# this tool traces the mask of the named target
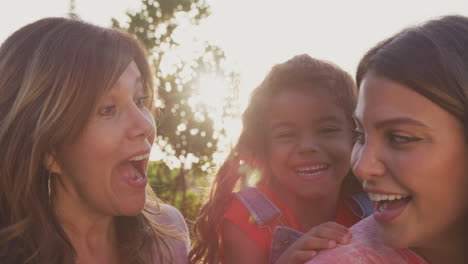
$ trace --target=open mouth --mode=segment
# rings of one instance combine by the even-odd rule
[[[412,200],[412,196],[401,194],[387,194],[367,193],[370,199],[374,205],[375,211],[374,215],[376,219],[381,222],[386,222],[390,221],[394,219],[401,214],[406,207],[408,203]]]
[[[139,189],[143,188],[146,186],[148,178],[147,177],[147,168],[149,157],[149,153],[147,152],[142,155],[136,155],[132,157],[122,160],[116,167],[115,171],[118,176],[127,184],[132,187]]]
[[[317,165],[307,166],[295,168],[294,172],[299,176],[305,178],[315,178],[321,175],[323,175],[321,174],[329,168],[330,167],[326,164],[319,164]]]
[[[134,177],[132,180],[136,181],[140,181],[144,179],[146,176],[147,158],[148,160],[149,154],[143,154],[145,155],[140,155],[132,158],[128,161],[131,165],[133,167],[134,173]]]

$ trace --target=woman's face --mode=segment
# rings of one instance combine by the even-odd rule
[[[293,91],[285,91],[275,96],[271,103],[271,107],[267,124],[268,159],[273,176],[278,186],[277,190],[293,198],[310,199],[324,198],[331,194],[339,193],[342,181],[350,169],[349,161],[352,147],[352,123],[347,119],[343,108],[338,106],[334,97],[324,92]]]
[[[54,172],[58,174],[59,179],[55,185],[57,195],[54,203],[64,203],[74,209],[102,215],[137,215],[142,209],[146,201],[147,170],[149,154],[155,135],[155,125],[152,115],[145,105],[146,96],[142,86],[140,73],[136,64],[132,61],[112,88],[104,97],[91,117],[80,136],[71,143],[64,146],[59,150],[56,157],[57,165]]]
[[[357,177],[363,181],[363,187],[375,204],[376,212],[373,217],[379,224],[379,230],[384,242],[391,247],[400,248],[432,248],[440,243],[448,243],[459,234],[461,226],[465,225],[463,218],[467,209],[467,198],[466,191],[468,186],[467,147],[462,123],[440,107],[426,98],[405,86],[385,78],[369,73],[364,79],[360,87],[358,103],[355,113],[357,125],[357,139],[352,154],[352,168]]]

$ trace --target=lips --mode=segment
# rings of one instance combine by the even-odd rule
[[[117,171],[120,176],[122,180],[130,186],[136,188],[142,188],[146,186],[147,182],[147,173],[146,173],[148,162],[149,154],[148,152],[143,154],[139,153],[134,155],[128,159],[121,162],[117,167]]]
[[[320,178],[324,176],[326,171],[329,169],[329,165],[324,163],[320,163],[318,164],[314,164],[304,165],[298,166],[294,168],[294,173],[301,178],[308,180],[312,180]]]
[[[375,208],[374,216],[375,220],[381,223],[388,223],[392,221],[398,217],[406,208],[408,204],[412,199],[412,197],[406,194],[386,193],[369,192],[368,195],[370,199],[373,203]]]

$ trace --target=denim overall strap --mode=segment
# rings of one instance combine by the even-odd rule
[[[282,214],[280,210],[261,192],[257,188],[251,187],[243,189],[235,194],[236,198],[246,207],[251,215],[252,215],[259,226],[264,227],[266,224],[275,219]]]
[[[371,202],[366,193],[361,192],[355,194],[351,196],[352,201],[347,200],[346,203],[348,203],[348,206],[356,216],[358,216],[363,219],[369,216],[374,213],[374,208]],[[357,209],[349,204],[349,203],[353,203],[353,202],[358,205],[360,210],[355,210]]]
[[[287,226],[280,225],[275,227],[271,244],[270,249],[270,254],[268,264],[274,264],[287,248],[288,248],[299,238],[303,235],[303,233]]]

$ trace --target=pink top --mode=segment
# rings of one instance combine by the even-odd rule
[[[336,249],[325,250],[321,251],[318,255],[306,264],[330,264],[334,263],[347,264],[428,264],[426,261],[408,249],[394,249],[384,245],[379,236],[376,223],[373,216],[370,216],[350,228],[353,235],[353,237],[350,244],[344,245],[339,245]]]
[[[156,214],[150,214],[145,212],[151,220],[158,225],[163,226],[167,232],[177,237],[178,238],[163,237],[170,248],[172,255],[173,264],[188,264],[188,253],[190,249],[190,243],[187,226],[183,216],[176,208],[170,205],[161,203],[154,203],[146,208]],[[152,253],[152,264],[160,264],[157,246],[154,245]],[[169,253],[163,245],[163,263],[169,263]]]

